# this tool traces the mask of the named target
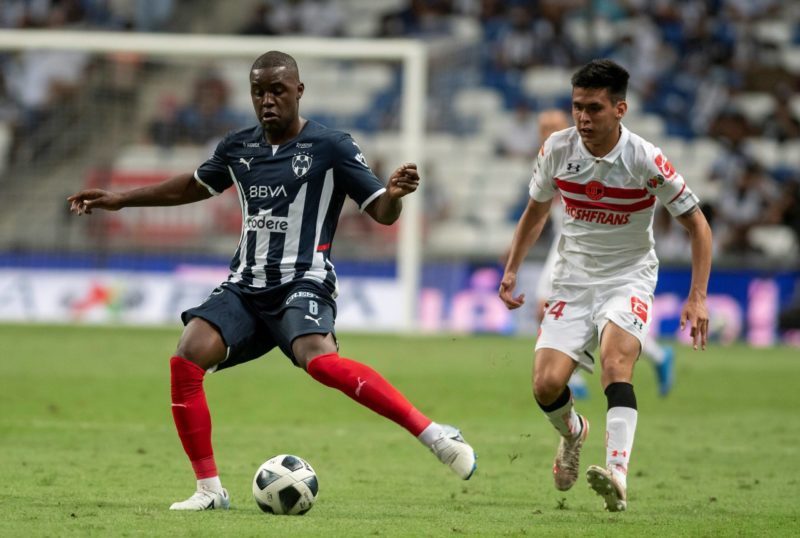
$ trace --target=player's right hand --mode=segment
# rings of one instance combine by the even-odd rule
[[[513,296],[513,292],[516,285],[516,273],[506,272],[501,281],[499,289],[499,296],[508,309],[512,310],[518,308],[524,304],[525,295],[521,294],[516,297]]]
[[[70,196],[66,199],[70,204],[70,211],[76,215],[91,214],[94,208],[115,211],[121,209],[121,198],[119,194],[99,189],[89,189],[81,191]]]

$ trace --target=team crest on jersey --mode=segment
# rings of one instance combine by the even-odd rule
[[[657,188],[663,185],[666,180],[665,179],[663,175],[659,174],[657,174],[649,179],[647,183],[652,188]]]
[[[592,200],[598,200],[603,198],[605,189],[603,184],[597,180],[593,180],[586,185],[586,195]]]
[[[312,156],[307,154],[295,154],[292,159],[292,169],[297,179],[301,178],[310,170],[312,162]]]

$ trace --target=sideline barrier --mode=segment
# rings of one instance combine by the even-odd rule
[[[228,274],[226,266],[178,264],[157,269],[142,267],[138,270],[29,267],[0,267],[0,322],[67,323],[151,325],[178,323],[180,312],[201,302]],[[426,265],[422,273],[422,289],[418,299],[417,331],[427,333],[446,332],[536,335],[533,292],[542,265],[528,262],[521,271],[518,292],[525,292],[528,299],[523,308],[510,313],[495,295],[503,271],[499,266],[448,263]],[[779,313],[789,306],[800,278],[800,272],[766,272],[743,270],[716,272],[712,275],[708,300],[712,341],[727,344],[742,340],[760,348],[796,339],[797,334],[779,335],[777,324]],[[402,288],[393,274],[395,268],[385,265],[366,266],[362,263],[350,267],[337,263],[340,280],[337,326],[339,330],[394,332],[403,330],[403,320],[397,305],[402,303]],[[662,268],[654,303],[652,333],[661,338],[689,341],[688,331],[678,332],[680,312],[690,281],[689,269]]]

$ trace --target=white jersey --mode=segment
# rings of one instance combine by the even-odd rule
[[[594,157],[583,143],[575,127],[556,132],[547,139],[540,150],[530,184],[530,197],[541,202],[550,201],[559,190],[563,209],[561,237],[558,243],[559,257],[553,275],[553,284],[582,284],[583,278],[596,279],[613,278],[645,266],[657,267],[652,227],[656,197],[673,216],[681,215],[699,202],[697,198],[657,147],[621,126],[621,136],[616,146],[604,157]]]

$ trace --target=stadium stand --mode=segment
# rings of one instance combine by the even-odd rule
[[[367,0],[274,2],[246,0],[235,11],[215,2],[169,2],[157,13],[102,11],[95,2],[42,2],[49,10],[20,15],[7,3],[0,11],[0,20],[5,27],[64,25],[68,27],[154,29],[271,35],[321,35],[351,37],[412,37],[452,46],[432,55],[429,132],[424,159],[436,170],[436,183],[451,210],[427,225],[427,253],[483,258],[499,256],[508,240],[511,218],[528,181],[530,163],[499,152],[501,134],[519,102],[535,111],[551,107],[569,108],[570,77],[574,64],[605,54],[629,65],[635,82],[625,125],[658,144],[711,207],[742,171],[717,164],[732,156],[761,164],[773,191],[800,180],[800,59],[796,5],[772,1],[758,2],[743,11],[739,2],[689,0],[676,10],[663,3],[512,2]],[[194,167],[226,129],[249,121],[250,99],[242,80],[247,62],[234,61],[213,65],[191,62],[165,70],[128,59],[127,67],[137,82],[127,98],[109,106],[137,108],[126,133],[122,126],[110,126],[120,147],[111,177],[172,171],[178,166]],[[389,130],[398,120],[400,84],[397,71],[388,64],[308,61],[301,66],[308,94],[303,110],[311,118],[354,132],[372,161],[395,162],[399,140]],[[4,179],[32,174],[18,155],[38,129],[46,134],[61,128],[104,119],[85,113],[86,104],[63,105],[35,129],[19,119],[25,116],[24,103],[11,94],[13,112],[3,112],[6,142],[0,137],[0,171],[4,154],[8,156]],[[226,90],[227,119],[198,140],[186,140],[169,119],[191,103],[195,83],[207,85],[212,73]],[[777,248],[800,234],[785,215],[759,224],[750,235],[767,256],[797,252],[795,248]],[[68,147],[52,147],[52,167],[64,174],[84,173],[90,182],[97,175],[65,167],[64,156],[75,149],[77,139]],[[91,74],[87,77],[91,96],[124,91]],[[2,58],[5,91],[14,86],[12,65],[18,58]],[[356,91],[336,92],[344,79],[355,82]],[[83,10],[64,11],[63,5],[83,5]],[[637,50],[647,61],[635,60]],[[98,70],[95,58],[89,70]]]

